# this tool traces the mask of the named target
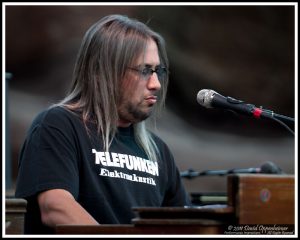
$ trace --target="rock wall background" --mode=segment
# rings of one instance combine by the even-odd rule
[[[63,98],[71,79],[76,54],[85,31],[95,22],[102,17],[109,14],[124,14],[145,22],[165,38],[169,55],[171,75],[166,110],[157,122],[157,134],[163,138],[172,150],[180,171],[192,168],[197,171],[239,168],[258,167],[266,161],[271,161],[278,165],[287,173],[295,174],[295,139],[286,129],[277,123],[253,119],[214,109],[205,109],[196,103],[196,95],[200,89],[212,89],[223,95],[237,98],[286,116],[295,117],[295,105],[297,96],[295,90],[294,7],[290,6],[5,6],[5,71],[12,74],[12,78],[7,81],[6,98],[7,102],[6,121],[6,167],[12,167],[6,170],[6,185],[13,190],[17,172],[17,164],[19,151],[27,130],[36,114],[44,108]],[[184,181],[189,192],[216,191],[226,191],[226,177],[210,176]]]

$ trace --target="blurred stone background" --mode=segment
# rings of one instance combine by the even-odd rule
[[[6,82],[6,179],[6,189],[13,192],[17,171],[18,155],[27,130],[36,114],[46,107],[63,98],[70,83],[76,55],[84,33],[92,24],[102,17],[109,14],[124,14],[145,22],[165,38],[169,55],[171,76],[166,109],[157,122],[156,132],[170,146],[181,172],[190,168],[198,171],[258,167],[268,160],[280,166],[286,173],[295,174],[295,139],[286,129],[277,123],[264,120],[258,120],[215,109],[206,109],[196,103],[196,95],[200,89],[212,89],[223,95],[234,97],[286,116],[295,117],[295,88],[294,63],[295,25],[294,6],[5,6],[5,71],[11,73],[12,77]],[[226,192],[226,178],[222,176],[206,176],[184,181],[188,192]]]

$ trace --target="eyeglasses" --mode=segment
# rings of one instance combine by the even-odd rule
[[[134,68],[132,67],[128,67],[128,69],[134,70],[140,74],[142,78],[146,80],[150,78],[154,72],[156,73],[158,78],[160,81],[164,80],[167,75],[167,70],[166,68],[162,66],[157,66],[154,71],[151,67],[147,66],[143,68],[137,68],[139,67]]]

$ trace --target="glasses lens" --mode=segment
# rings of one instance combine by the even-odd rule
[[[159,80],[164,80],[167,74],[167,71],[165,67],[159,66],[156,67],[154,71],[151,67],[145,66],[147,67],[141,68],[129,68],[140,73],[141,76],[145,79],[149,79],[155,71]]]
[[[157,67],[156,70],[157,75],[160,80],[164,80],[162,79],[166,77],[166,74],[167,72],[165,67]]]
[[[150,67],[146,67],[144,68],[143,68],[141,72],[143,77],[146,79],[147,79],[152,75],[153,71]]]

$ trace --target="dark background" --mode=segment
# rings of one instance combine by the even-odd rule
[[[5,6],[5,71],[11,73],[12,77],[6,83],[6,125],[6,185],[8,190],[13,192],[17,171],[18,155],[27,130],[32,120],[39,111],[63,98],[70,83],[76,55],[84,33],[91,25],[102,17],[109,14],[124,14],[146,23],[165,38],[170,62],[170,82],[165,112],[157,122],[156,133],[162,137],[172,150],[180,171],[192,168],[198,171],[222,169],[258,167],[266,161],[271,161],[280,166],[286,173],[295,174],[295,139],[284,127],[271,121],[254,119],[215,109],[206,109],[196,103],[196,95],[200,89],[212,89],[223,95],[234,97],[286,116],[295,118],[295,48],[295,25],[294,6],[140,6],[101,6]],[[189,192],[216,191],[226,191],[226,177],[210,176],[184,181]]]

